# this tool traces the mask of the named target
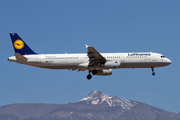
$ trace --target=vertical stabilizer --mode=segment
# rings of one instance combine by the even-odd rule
[[[25,42],[21,39],[17,33],[10,33],[10,35],[12,42],[15,52],[16,53],[18,53],[22,55],[36,54]]]

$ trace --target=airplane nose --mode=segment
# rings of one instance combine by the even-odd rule
[[[168,65],[171,64],[171,60],[167,58],[167,61]]]

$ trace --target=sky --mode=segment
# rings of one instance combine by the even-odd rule
[[[0,106],[17,103],[33,103],[64,104],[78,101],[94,90],[99,90],[105,94],[115,96],[126,99],[142,102],[159,108],[168,111],[180,113],[180,73],[179,75],[180,57],[178,54],[180,50],[180,14],[179,0],[150,0],[112,0],[92,0],[88,1],[82,0],[33,0],[29,1],[21,0],[0,0],[0,40],[2,44],[0,52],[1,56],[0,96]],[[41,54],[70,53],[86,53],[87,51],[84,44],[92,46],[102,53],[123,52],[147,52],[151,51],[163,54],[172,61],[171,65],[159,68],[155,68],[156,76],[151,76],[151,68],[125,69],[116,69],[111,76],[94,76],[89,82],[86,78],[88,71],[81,72],[64,70],[53,70],[38,68],[7,61],[7,58],[14,55],[14,51],[12,45],[9,34],[10,32],[18,33],[25,42],[36,52]]]

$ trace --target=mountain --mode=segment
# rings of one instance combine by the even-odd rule
[[[0,120],[180,120],[180,114],[177,114],[170,112],[165,111],[149,105],[139,102],[124,99],[112,96],[109,96],[97,90],[92,92],[88,95],[80,100],[74,103],[64,104],[43,104],[35,103],[37,104],[32,103],[24,104],[15,104],[0,106]]]
[[[126,110],[129,110],[130,109],[138,103],[133,101],[132,101],[116,97],[109,96],[97,90],[92,92],[89,95],[77,102],[78,103],[82,103],[83,105],[83,103],[88,105],[89,104],[97,105],[98,104],[102,104],[106,105],[104,104],[111,106],[109,107],[115,106],[119,106]]]

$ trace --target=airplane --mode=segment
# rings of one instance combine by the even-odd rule
[[[63,69],[74,70],[83,71],[88,70],[88,74],[86,78],[89,80],[92,78],[92,75],[107,76],[111,75],[112,73],[112,69],[125,68],[151,68],[153,77],[155,75],[154,68],[157,67],[161,67],[166,66],[171,64],[171,60],[167,58],[163,55],[158,53],[150,52],[139,52],[117,53],[99,53],[94,47],[86,45],[87,53],[67,54],[68,53],[62,54],[39,54],[33,51],[17,33],[10,33],[11,40],[15,51],[14,56],[8,58],[8,60],[14,62],[31,66],[50,69]]]

